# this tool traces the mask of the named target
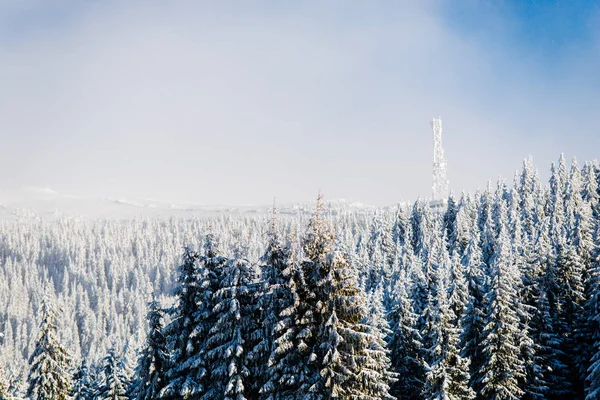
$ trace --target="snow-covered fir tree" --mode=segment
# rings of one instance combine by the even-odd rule
[[[38,337],[35,348],[29,360],[30,365],[27,394],[28,398],[35,400],[63,400],[70,399],[73,383],[71,377],[71,362],[69,354],[60,342],[57,329],[57,317],[52,300],[46,291],[43,298],[41,306],[41,320]]]
[[[322,275],[315,311],[320,326],[317,332],[317,338],[313,352],[316,357],[318,372],[309,390],[309,398],[388,399],[392,398],[389,394],[389,385],[394,380],[390,368],[390,363],[384,343],[381,339],[383,334],[378,328],[367,324],[366,294],[360,289],[347,260],[340,252],[332,251],[328,256],[322,270],[317,272]]]
[[[166,340],[163,329],[163,311],[158,301],[154,300],[149,303],[149,310],[147,315],[148,325],[148,332],[145,346],[142,350],[138,359],[138,363],[134,373],[135,378],[132,383],[131,398],[138,400],[142,400],[159,399],[161,391],[166,385],[165,371],[169,368],[170,358]]]
[[[297,312],[299,319],[295,324],[296,328],[288,338],[296,342],[298,346],[289,347],[290,355],[283,359],[285,363],[294,361],[297,375],[290,378],[299,385],[296,393],[282,394],[275,393],[273,398],[303,398],[312,399],[345,398],[389,398],[389,385],[393,379],[385,346],[381,339],[383,335],[377,328],[367,324],[366,294],[362,291],[346,257],[335,250],[333,233],[321,214],[320,203],[317,211],[309,223],[303,242],[304,258],[300,267],[303,285],[299,294],[308,300],[299,304]]]
[[[95,399],[97,389],[94,384],[94,382],[90,375],[88,365],[86,360],[84,359],[77,369],[73,377],[73,390],[71,394],[73,400],[91,400]]]
[[[12,397],[9,392],[10,385],[3,369],[0,366],[0,400],[8,400],[12,399]]]
[[[424,398],[429,400],[438,399],[458,400],[463,399],[475,399],[475,393],[469,385],[469,360],[464,358],[460,354],[459,342],[460,330],[460,325],[455,325],[457,319],[449,305],[445,289],[441,280],[436,312],[438,316],[438,331],[432,346],[429,350],[429,357],[428,370],[426,375],[425,394]]]
[[[524,395],[523,384],[525,377],[525,363],[520,357],[523,336],[527,334],[523,329],[523,325],[519,315],[520,305],[519,291],[521,280],[520,273],[517,269],[509,244],[509,237],[506,222],[506,208],[502,200],[496,195],[494,211],[498,236],[493,247],[495,249],[490,261],[491,280],[486,297],[485,329],[482,343],[483,347],[483,362],[477,374],[480,391],[478,395],[483,399],[519,399]]]
[[[368,307],[367,320],[367,325],[374,327],[378,330],[380,339],[385,343],[392,333],[387,317],[387,313],[384,304],[384,293],[383,284],[381,284],[367,295],[367,303]]]
[[[256,394],[252,391],[255,377],[251,373],[252,369],[249,353],[256,343],[251,340],[251,333],[256,331],[258,316],[256,305],[256,297],[258,287],[254,270],[247,260],[234,258],[227,261],[223,268],[223,276],[221,280],[219,289],[214,292],[213,297],[214,306],[212,310],[215,322],[207,334],[205,356],[208,373],[207,383],[204,388],[202,399],[208,400],[229,399],[234,399],[238,400],[256,398]]]
[[[589,288],[590,296],[585,305],[585,314],[588,319],[585,325],[585,332],[591,336],[588,339],[593,343],[591,350],[593,354],[589,361],[591,365],[586,372],[586,400],[595,400],[600,399],[600,245],[593,254],[593,263],[589,275]],[[597,224],[595,235],[596,244],[600,234],[600,224]]]
[[[475,391],[479,392],[480,386],[477,376],[484,361],[483,352],[483,341],[485,326],[486,302],[486,294],[488,290],[487,273],[487,269],[481,258],[481,250],[478,244],[479,238],[479,230],[474,225],[471,232],[471,237],[461,262],[465,271],[466,282],[468,291],[468,298],[462,319],[461,346],[462,350],[461,355],[470,361],[470,385]]]
[[[423,344],[422,352],[426,370],[423,398],[428,400],[435,399],[474,399],[474,392],[469,386],[469,361],[460,355],[459,340],[461,330],[459,321],[461,314],[457,317],[454,312],[449,300],[452,291],[446,289],[445,282],[449,281],[447,276],[453,270],[447,249],[446,244],[439,240],[442,236],[438,235],[430,245],[429,256],[425,271],[428,284],[427,304],[423,314],[424,320],[421,333]],[[459,287],[455,287],[452,292],[457,291]]]
[[[227,259],[219,254],[218,245],[213,233],[206,236],[204,256],[200,256],[191,250],[186,250],[184,257],[184,263],[180,268],[179,284],[174,293],[178,298],[176,304],[169,312],[172,322],[164,329],[173,356],[166,374],[167,385],[162,391],[162,396],[168,399],[175,398],[200,398],[205,394],[209,375],[206,353],[208,336],[210,331],[217,321],[216,315],[213,310],[215,306],[214,295],[221,285],[223,267]]]
[[[123,357],[117,354],[114,348],[110,348],[103,361],[101,373],[102,378],[102,382],[99,386],[96,398],[99,400],[128,400],[130,383],[128,376],[126,374],[126,369]]]
[[[397,375],[397,380],[392,385],[391,393],[399,400],[420,399],[423,390],[425,378],[425,370],[420,352],[421,346],[421,337],[416,327],[417,321],[417,315],[414,310],[414,305],[409,295],[413,290],[407,271],[405,270],[396,282],[394,295],[396,303],[388,315],[392,332],[389,341],[389,346],[392,365]]]
[[[168,383],[161,392],[161,396],[168,399],[172,399],[199,396],[202,391],[200,380],[206,372],[198,363],[200,359],[200,349],[203,338],[198,337],[200,333],[196,323],[195,318],[199,310],[198,300],[201,292],[207,292],[204,297],[209,301],[207,305],[203,304],[205,313],[210,313],[212,309],[212,294],[209,290],[214,288],[214,283],[208,287],[203,287],[202,277],[213,277],[214,271],[200,271],[198,265],[200,257],[197,253],[187,247],[183,257],[183,263],[179,268],[178,287],[172,292],[177,298],[176,302],[172,308],[168,310],[172,322],[165,327],[165,335],[172,350],[172,361],[165,374]],[[194,365],[190,362],[194,356],[197,361]]]
[[[443,216],[443,223],[442,227],[447,243],[448,251],[451,255],[455,250],[456,249],[459,232],[458,223],[458,206],[454,197],[451,193],[448,198],[447,207]]]
[[[284,327],[288,326],[289,316],[283,313],[291,308],[297,300],[292,282],[291,249],[289,244],[284,244],[280,241],[276,217],[274,210],[269,231],[269,239],[266,252],[261,259],[262,264],[261,269],[262,276],[258,293],[257,304],[259,316],[258,327],[252,334],[252,340],[256,341],[256,345],[252,350],[250,356],[252,360],[254,382],[253,386],[259,391],[261,397],[268,397],[270,393],[274,391],[278,383],[281,371],[276,366],[278,344],[277,339]]]
[[[580,378],[577,374],[576,353],[576,341],[578,326],[576,325],[577,317],[583,311],[584,293],[583,283],[581,279],[582,267],[580,259],[573,246],[567,243],[564,232],[557,237],[556,252],[556,260],[549,266],[548,281],[548,298],[550,309],[551,324],[557,343],[552,347],[554,351],[554,366],[551,375],[549,398],[559,398],[563,396],[576,396],[581,389],[579,385]]]

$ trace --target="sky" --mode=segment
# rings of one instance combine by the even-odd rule
[[[580,0],[532,0],[318,1],[0,0],[0,189],[38,187],[78,196],[149,199],[210,204],[269,204],[274,196],[282,203],[311,201],[320,189],[326,197],[383,206],[431,195],[432,134],[429,123],[432,117],[442,117],[449,183],[455,193],[478,190],[499,177],[509,180],[530,154],[545,179],[550,165],[562,153],[581,162],[597,158],[600,147],[600,2]]]

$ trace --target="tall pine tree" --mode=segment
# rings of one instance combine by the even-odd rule
[[[149,310],[147,315],[148,327],[148,332],[145,345],[138,359],[132,391],[132,398],[138,400],[144,400],[159,399],[162,388],[164,388],[166,384],[165,372],[169,366],[169,353],[165,336],[163,330],[163,312],[158,301],[154,300],[148,304]]]
[[[60,343],[57,336],[56,314],[50,300],[49,296],[45,294],[42,302],[40,331],[35,346],[35,348],[29,360],[30,368],[28,382],[29,380],[29,386],[27,390],[27,395],[30,399],[41,400],[51,399],[60,400],[70,399],[73,383],[71,377],[70,358],[66,350]]]

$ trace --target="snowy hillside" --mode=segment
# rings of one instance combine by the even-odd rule
[[[102,219],[124,220],[135,218],[165,218],[172,217],[185,218],[225,214],[249,215],[254,214],[269,214],[272,205],[210,205],[192,202],[176,203],[150,199],[104,198],[93,198],[63,194],[49,188],[29,187],[10,190],[0,190],[0,220],[30,220],[34,219],[53,220],[65,217],[89,220]],[[343,200],[328,200],[325,206],[329,212],[343,212],[351,210],[358,211],[372,210],[376,207],[354,202],[349,202]],[[286,214],[311,213],[314,209],[314,204],[278,204],[279,213]]]

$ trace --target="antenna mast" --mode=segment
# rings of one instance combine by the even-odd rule
[[[440,117],[432,119],[431,124],[433,132],[434,149],[433,158],[433,200],[445,200],[449,194],[449,183],[446,176],[446,161],[444,156],[444,152],[442,144],[442,122]]]

